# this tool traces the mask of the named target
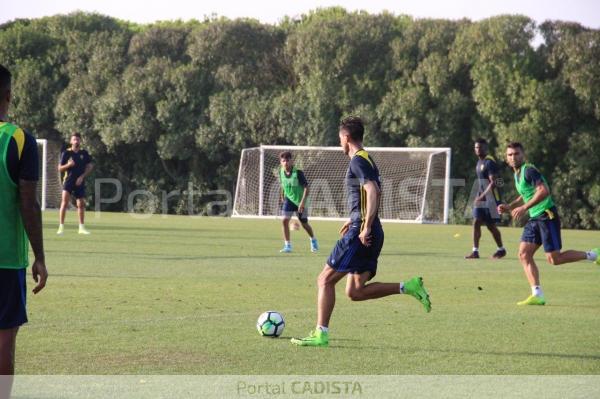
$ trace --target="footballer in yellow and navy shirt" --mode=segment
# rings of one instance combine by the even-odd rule
[[[352,156],[345,179],[350,217],[350,224],[346,233],[337,243],[326,263],[337,272],[341,272],[361,274],[366,271],[370,272],[369,280],[376,276],[378,260],[384,241],[384,233],[377,211],[371,226],[371,246],[364,246],[358,237],[365,221],[367,206],[366,192],[363,186],[369,181],[373,181],[381,191],[381,184],[379,171],[373,159],[364,149],[360,149]]]
[[[19,180],[37,181],[39,177],[38,167],[39,165],[37,144],[34,136],[15,125],[0,120],[0,146],[6,149],[5,154],[0,154],[4,158],[0,160],[0,166],[4,170],[3,163],[9,175],[0,178],[8,180],[0,185],[7,184],[15,187],[19,184]],[[27,322],[26,303],[26,270],[28,263],[26,252],[23,257],[23,263],[11,263],[5,259],[14,258],[8,254],[17,250],[13,244],[11,248],[5,248],[0,244],[0,329],[10,329],[18,327]],[[9,237],[3,236],[9,232],[5,230],[0,235],[4,243],[11,243]],[[0,219],[4,221],[4,215]],[[26,247],[29,242],[25,241]],[[7,207],[7,203],[2,205]]]
[[[88,152],[80,147],[81,137],[78,133],[74,133],[71,137],[71,146],[61,154],[60,165],[61,166],[67,165],[71,160],[75,164],[64,172],[63,181],[63,190],[74,196],[77,200],[85,197],[85,184],[84,180],[80,185],[76,184],[78,178],[84,175],[88,164],[92,163],[92,159]]]

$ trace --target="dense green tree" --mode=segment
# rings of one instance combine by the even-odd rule
[[[264,144],[337,145],[337,128],[341,116],[359,114],[367,121],[366,143],[372,146],[440,146],[452,148],[452,176],[472,181],[474,161],[472,142],[477,137],[486,137],[497,157],[503,157],[507,140],[520,140],[525,146],[529,160],[539,166],[550,181],[566,227],[600,228],[600,176],[594,173],[600,166],[595,149],[600,148],[600,31],[561,21],[548,21],[538,26],[527,16],[502,15],[477,22],[421,19],[382,13],[376,15],[334,7],[314,11],[295,19],[287,18],[275,26],[248,19],[229,20],[224,18],[136,25],[97,14],[77,13],[31,20],[16,20],[0,26],[0,61],[14,72],[14,102],[10,117],[40,137],[66,139],[74,130],[83,133],[86,145],[96,158],[96,177],[116,177],[123,183],[125,194],[142,187],[157,191],[186,190],[189,181],[202,190],[234,188],[241,149]],[[171,212],[187,211],[185,199],[167,203]],[[455,204],[465,206],[469,189],[455,192]],[[154,205],[151,200],[135,205],[140,209]],[[124,203],[112,204],[111,210],[124,210]],[[507,197],[515,194],[507,187]],[[202,207],[202,199],[194,207]]]

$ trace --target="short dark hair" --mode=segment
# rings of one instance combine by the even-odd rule
[[[71,137],[78,137],[80,139],[82,138],[81,134],[77,132],[75,132],[71,134]]]
[[[292,153],[289,151],[283,151],[279,154],[279,158],[282,159],[291,159],[292,157]]]
[[[519,142],[510,142],[507,146],[507,148],[516,149],[521,149],[519,150],[524,151],[524,149],[523,145]]]
[[[11,89],[11,84],[12,76],[10,72],[7,68],[2,65],[0,65],[0,94],[3,95],[9,90]]]
[[[362,121],[360,117],[356,116],[349,116],[345,118],[340,122],[339,130],[345,130],[349,135],[353,141],[362,142],[364,134],[364,126]]]
[[[488,144],[487,140],[483,138],[479,137],[481,138],[477,138],[475,141],[476,144],[480,144],[480,145],[482,144],[487,146]]]

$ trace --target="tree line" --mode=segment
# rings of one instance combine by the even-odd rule
[[[467,188],[454,192],[454,208],[464,210],[474,177],[473,139],[484,136],[490,143],[491,153],[502,160],[506,142],[516,140],[523,142],[529,159],[548,177],[565,226],[592,229],[600,226],[600,31],[565,21],[547,21],[539,25],[524,15],[503,15],[475,22],[469,20],[415,19],[410,16],[347,11],[338,7],[315,10],[297,19],[285,18],[274,26],[249,19],[210,18],[200,21],[172,21],[140,25],[97,14],[79,13],[34,19],[20,19],[0,25],[0,62],[14,72],[11,119],[41,138],[65,140],[73,130],[81,133],[96,162],[95,176],[119,178],[126,193],[141,187],[168,191],[187,187],[190,182],[199,190],[234,189],[241,149],[262,144],[337,145],[337,126],[342,115],[359,114],[366,120],[366,144],[372,146],[440,146],[452,148],[452,177],[467,179]],[[174,200],[169,211],[179,212],[186,206]],[[506,184],[504,196],[515,196],[511,184]],[[122,210],[125,204],[118,202],[105,209]],[[510,171],[505,166],[503,175],[510,182]],[[455,212],[455,221],[461,222],[461,212]]]

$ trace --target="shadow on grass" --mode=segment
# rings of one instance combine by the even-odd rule
[[[549,353],[541,352],[528,352],[524,351],[520,352],[479,351],[469,350],[455,350],[433,349],[409,350],[404,347],[398,347],[385,345],[379,346],[369,346],[361,345],[355,346],[335,345],[335,341],[343,341],[343,339],[335,339],[334,344],[329,347],[345,349],[362,350],[370,350],[399,351],[405,354],[414,354],[419,352],[449,354],[463,354],[477,356],[485,355],[498,356],[508,356],[512,357],[517,356],[529,356],[545,358],[573,359],[586,360],[600,360],[600,355],[574,354]]]
[[[77,254],[79,256],[84,255],[99,255],[105,257],[114,257],[123,256],[134,257],[138,259],[161,260],[169,261],[190,260],[224,259],[246,259],[250,258],[255,259],[264,259],[289,257],[298,258],[302,257],[302,253],[296,254],[287,254],[283,255],[278,253],[271,255],[264,255],[258,256],[249,254],[233,256],[225,254],[221,255],[194,255],[166,256],[161,254],[126,252],[111,252],[111,253],[99,251],[83,251],[76,249],[71,250],[65,250],[47,251],[47,253],[58,253],[62,254],[69,253]]]
[[[430,349],[429,352],[449,353],[455,353],[473,355],[482,355],[505,356],[529,356],[547,358],[575,359],[586,360],[600,360],[600,355],[574,354],[549,353],[539,352],[528,352],[524,351],[520,352],[509,352],[487,351],[456,350],[440,350]]]
[[[165,278],[161,276],[157,277],[144,276],[140,275],[102,275],[80,274],[72,274],[52,273],[52,278],[57,277],[80,278],[87,278],[110,279],[141,279],[158,280]]]
[[[136,233],[145,237],[156,237],[161,239],[170,234],[176,237],[181,236],[190,237],[190,233],[195,233],[199,238],[204,237],[208,234],[211,239],[232,239],[269,241],[273,239],[268,236],[262,235],[255,235],[251,237],[247,236],[248,229],[226,229],[204,228],[200,225],[193,228],[171,227],[128,226],[110,225],[94,225],[93,222],[87,225],[92,232],[92,237],[95,241],[99,240],[93,236],[93,232],[108,232],[116,234],[127,231],[132,233]],[[77,233],[77,228],[68,226],[65,231],[65,234],[58,239],[73,238],[81,238]],[[115,241],[113,240],[104,240],[107,241]]]

